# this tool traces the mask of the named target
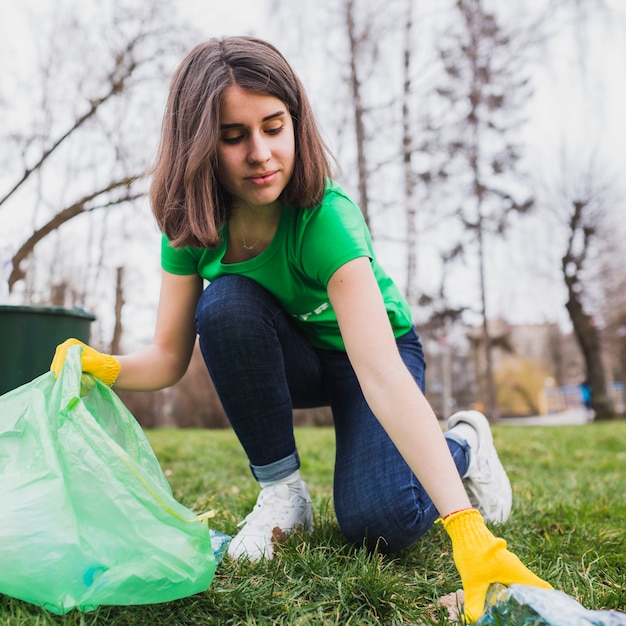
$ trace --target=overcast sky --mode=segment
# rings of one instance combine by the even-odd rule
[[[536,90],[528,132],[528,152],[530,159],[550,176],[556,169],[553,155],[558,154],[563,143],[570,143],[569,150],[581,153],[593,149],[618,176],[626,169],[626,116],[623,112],[626,98],[626,4],[623,0],[603,0],[619,11],[610,23],[603,20],[600,11],[587,23],[594,26],[578,38],[573,30],[562,32],[557,44],[548,49],[549,56],[535,77]],[[315,90],[318,67],[310,42],[304,42],[298,54],[294,50],[293,32],[286,28],[278,29],[270,0],[231,0],[219,3],[212,0],[177,0],[171,5],[207,36],[251,33],[271,40],[283,50],[300,73],[315,103],[317,95]],[[3,0],[0,5],[0,53],[12,50],[11,55],[2,54],[1,61],[4,79],[19,72],[20,66],[27,67],[36,54],[38,43],[30,25],[32,19],[45,19],[46,12],[63,4],[71,4],[81,11],[88,11],[89,4],[67,0],[23,0],[19,3]],[[550,281],[531,272],[513,283],[508,275],[503,275],[498,286],[496,308],[513,321],[540,321],[553,318],[555,309],[562,309],[563,294]],[[509,263],[519,264],[520,270],[532,267],[532,250],[508,247],[507,252]],[[298,6],[310,13],[319,5],[318,0],[298,0]],[[524,0],[524,6],[541,6],[546,0]],[[402,271],[391,257],[388,264],[392,273]],[[517,3],[500,0],[504,6],[515,7]],[[564,313],[559,322],[567,320]],[[530,238],[538,236],[528,232]]]

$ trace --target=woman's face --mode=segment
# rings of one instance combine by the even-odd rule
[[[232,196],[237,207],[260,208],[277,203],[293,172],[295,156],[295,143],[293,121],[285,103],[274,97],[245,90],[236,85],[230,85],[225,92],[220,106],[220,136],[217,152],[219,181]]]

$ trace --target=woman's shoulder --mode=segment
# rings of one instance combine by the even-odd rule
[[[308,223],[314,221],[331,219],[343,216],[344,219],[352,215],[359,219],[363,216],[360,208],[337,182],[329,180],[326,185],[325,192],[321,203],[310,209],[301,209],[298,211],[299,219],[304,223]]]
[[[299,209],[294,215],[295,238],[300,245],[306,243],[307,248],[316,242],[316,246],[325,246],[342,241],[342,245],[349,245],[356,240],[369,242],[369,232],[362,212],[358,206],[339,184],[329,180],[324,197],[320,204],[310,209]]]
[[[176,248],[172,247],[169,240],[165,234],[161,234],[161,265],[165,270],[175,274],[186,274],[197,273],[199,265],[205,265],[220,257],[224,252],[220,249],[196,247],[188,247]]]
[[[355,207],[357,206],[350,196],[339,183],[330,179],[327,182],[324,196],[322,204],[346,203]]]

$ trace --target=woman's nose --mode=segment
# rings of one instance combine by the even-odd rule
[[[257,135],[253,135],[250,139],[250,144],[248,154],[248,159],[250,163],[262,163],[268,161],[271,155],[271,151],[265,139],[261,136]]]

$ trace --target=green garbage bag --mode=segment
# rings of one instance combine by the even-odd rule
[[[34,603],[60,615],[75,608],[88,612],[100,605],[134,605],[169,601],[207,590],[229,538],[210,530],[194,513],[177,502],[142,429],[115,393],[100,381],[81,372],[80,345],[69,349],[66,362],[57,381],[51,371],[0,397],[0,593]]]

